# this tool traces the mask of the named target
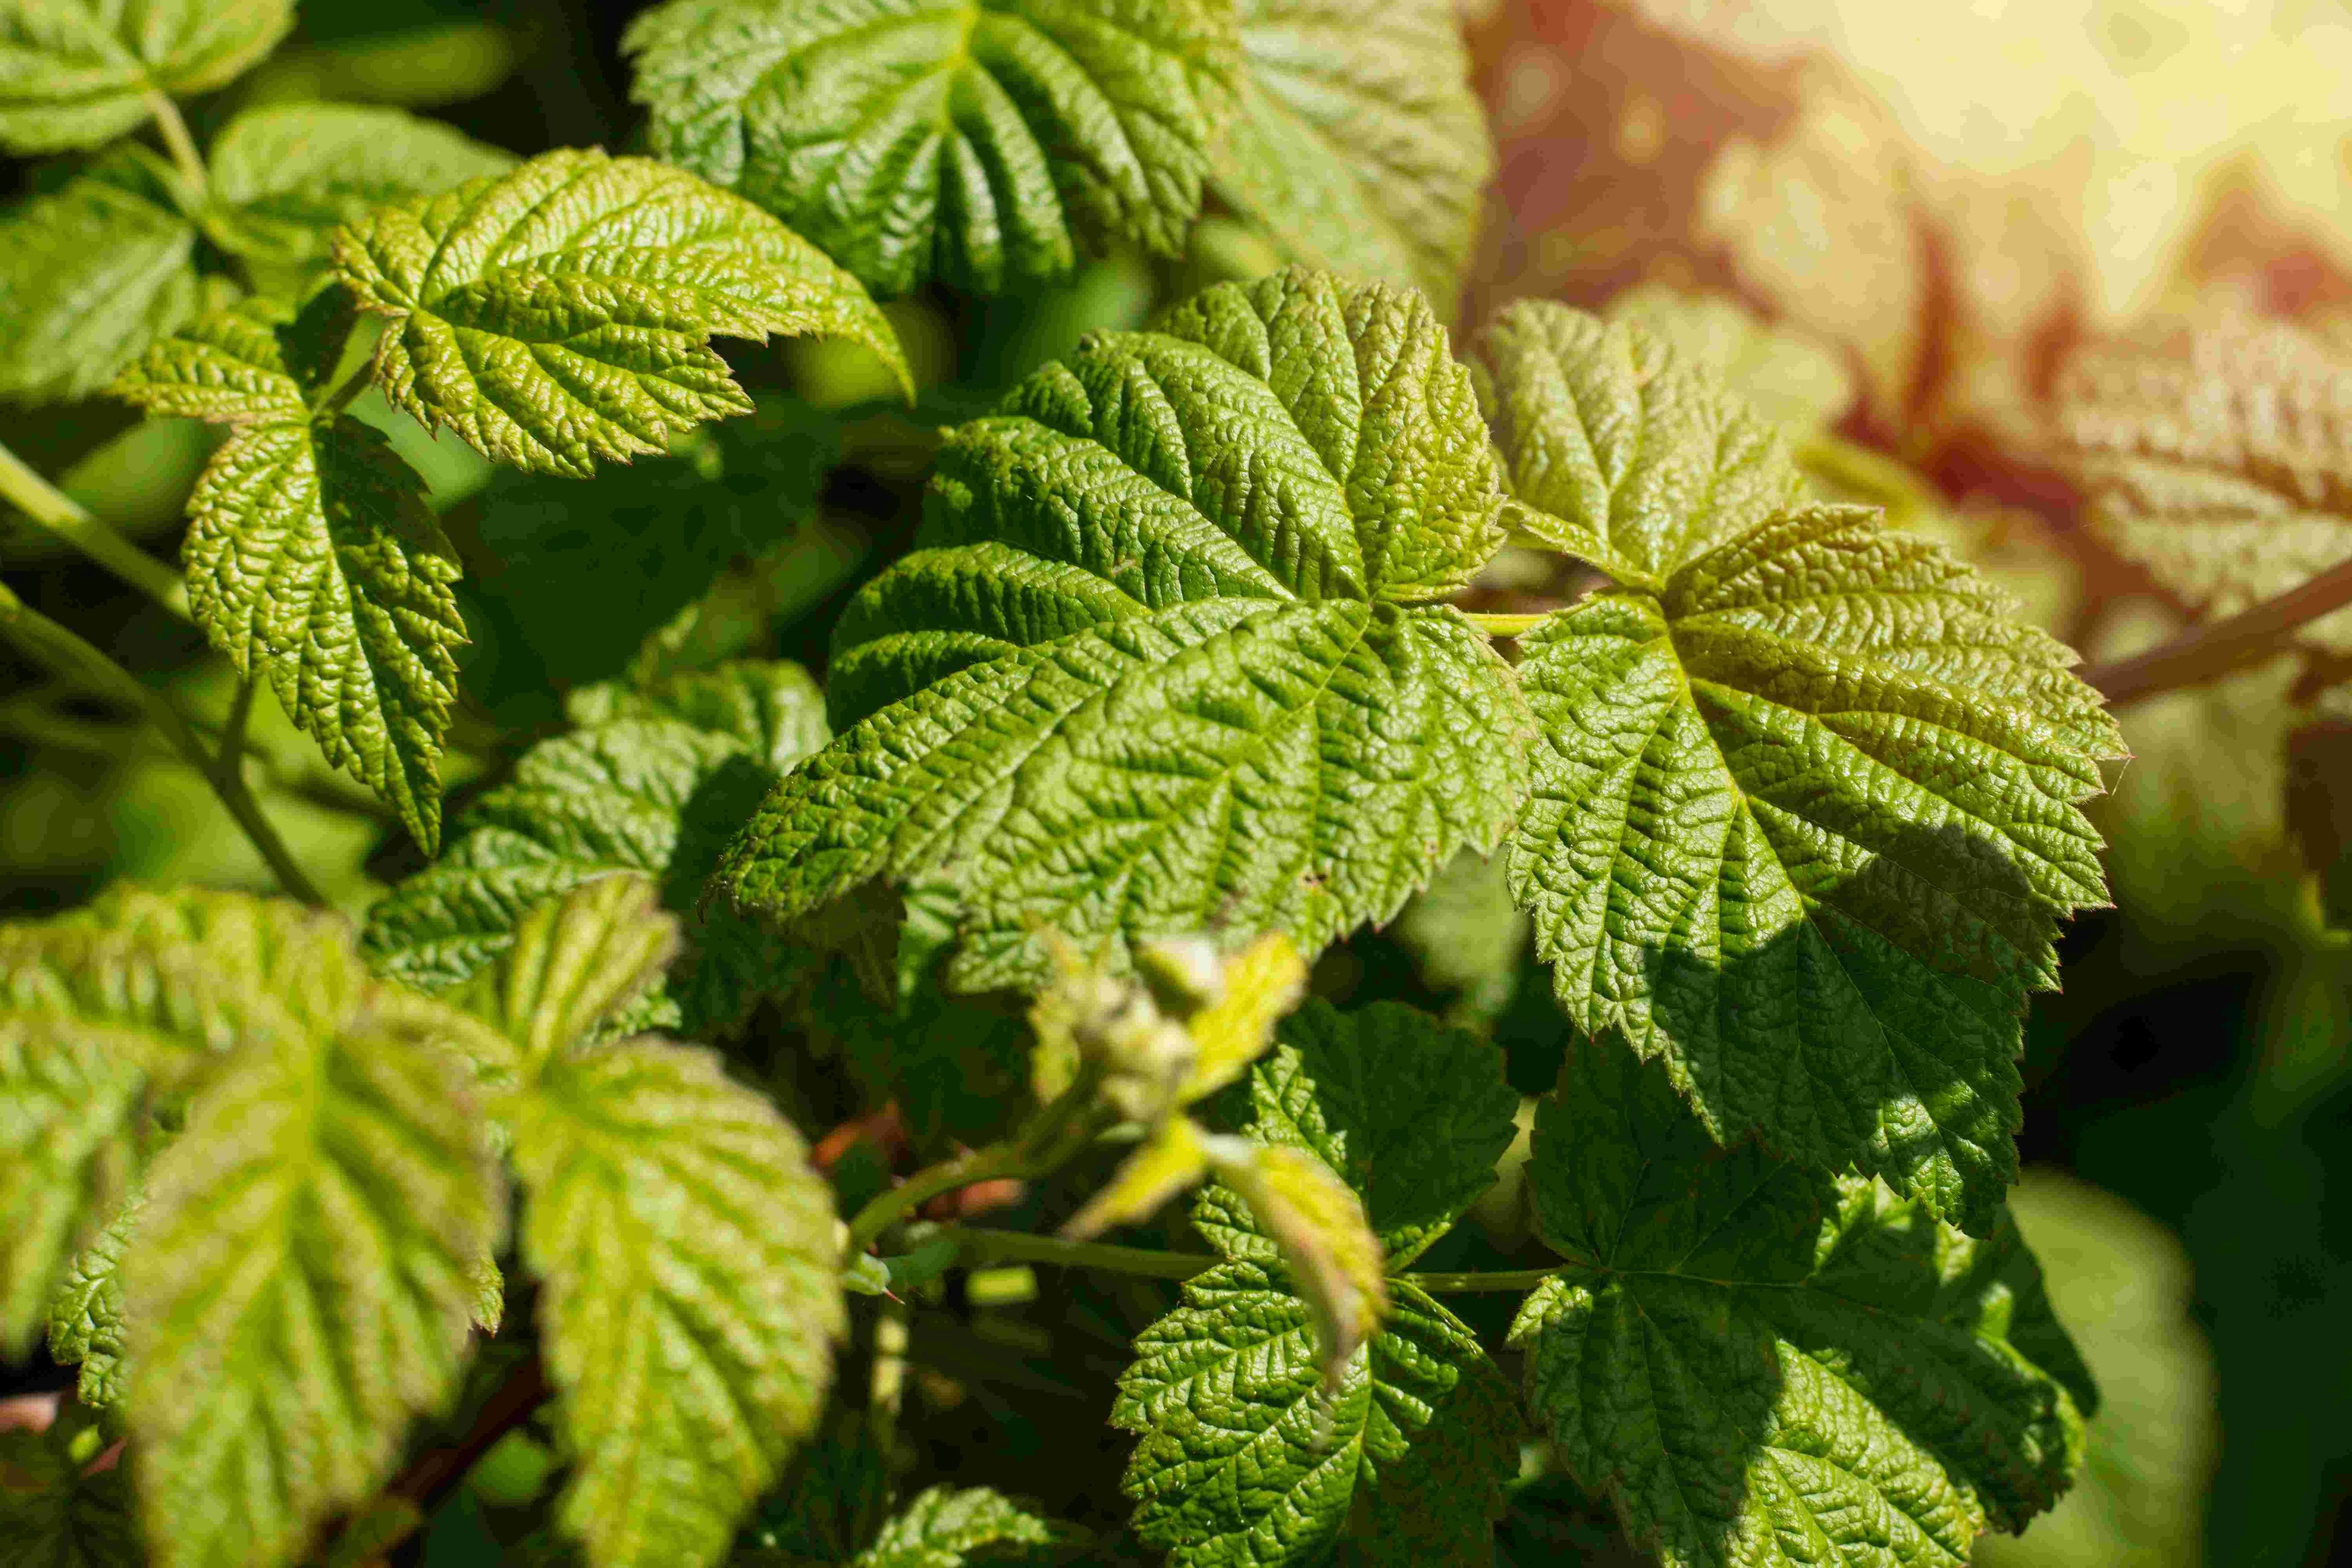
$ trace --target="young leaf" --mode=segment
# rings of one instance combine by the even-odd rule
[[[93,1453],[80,1450],[97,1434],[87,1426],[76,1426],[62,1417],[47,1431],[37,1432],[19,1427],[0,1431],[0,1543],[6,1545],[10,1568],[139,1568],[145,1561],[126,1476],[119,1466],[89,1475],[85,1468]]]
[[[1580,1482],[1611,1494],[1631,1536],[1675,1568],[1788,1559],[1836,1560],[1869,1568],[1967,1560],[1974,1536],[1989,1526],[2016,1531],[2071,1484],[2096,1392],[2049,1306],[2036,1265],[2004,1216],[1989,1241],[1973,1241],[1867,1180],[1827,1177],[1743,1148],[1716,1149],[1655,1065],[1596,1043],[1573,1052],[1557,1097],[1539,1110],[1532,1177],[1541,1233],[1571,1264],[1528,1298],[1512,1334],[1528,1357],[1528,1398]]]
[[[593,878],[621,870],[658,877],[666,907],[685,919],[688,955],[627,1018],[626,1027],[675,1025],[690,1033],[731,1031],[761,995],[785,985],[798,963],[782,942],[722,909],[700,910],[703,889],[727,840],[783,771],[824,739],[821,698],[807,674],[790,663],[742,661],[625,696],[613,692],[581,703],[582,713],[634,712],[543,742],[525,753],[510,780],[470,806],[447,853],[435,865],[403,882],[370,910],[362,945],[377,970],[431,993],[460,985],[508,947],[523,915]],[[727,724],[711,730],[646,710],[664,707]]]
[[[157,338],[176,330],[196,310],[198,289],[192,258],[196,231],[173,200],[175,179],[146,149],[131,146],[116,151],[58,190],[15,205],[0,216],[0,398],[32,403],[76,399],[98,389]],[[0,37],[5,37],[7,12],[0,9]],[[5,73],[5,43],[0,43],[0,73]]]
[[[149,0],[127,6],[118,0],[7,0],[0,5],[0,148],[22,156],[98,145],[136,129],[152,113],[152,96],[185,97],[224,85],[269,51],[293,25],[293,0]]]
[[[1281,1023],[1274,1050],[1251,1069],[1243,1133],[1255,1142],[1309,1152],[1359,1190],[1391,1269],[1402,1268],[1444,1234],[1494,1182],[1496,1162],[1513,1141],[1518,1099],[1505,1081],[1499,1048],[1400,1004],[1385,1003],[1345,1014],[1316,999]],[[1204,1194],[1194,1223],[1228,1257],[1265,1258],[1258,1227],[1231,1191],[1213,1187]]]
[[[1658,590],[1676,569],[1711,547],[1800,505],[1808,492],[1779,431],[1709,373],[1677,361],[1665,340],[1633,325],[1610,322],[1551,302],[1525,301],[1507,306],[1482,331],[1475,346],[1480,390],[1502,451],[1519,526],[1629,585]]]
[[[283,710],[317,742],[331,763],[357,775],[390,805],[427,853],[437,848],[440,821],[439,759],[457,692],[456,647],[467,639],[451,586],[461,572],[455,553],[425,504],[424,482],[379,432],[344,415],[310,416],[306,387],[289,366],[287,348],[307,322],[283,304],[257,298],[210,316],[154,347],[114,384],[115,394],[155,412],[226,422],[234,432],[206,465],[190,502],[191,527],[183,546],[192,609],[209,637],[248,678],[267,677]]]
[[[1044,978],[1051,968],[1036,931],[1052,928],[1124,969],[1133,942],[1182,931],[1283,931],[1307,952],[1363,921],[1386,918],[1462,844],[1492,844],[1522,799],[1528,718],[1506,667],[1453,609],[1422,603],[1465,582],[1500,541],[1497,474],[1463,372],[1421,297],[1296,271],[1203,294],[1151,333],[1101,335],[1013,392],[1000,416],[962,426],[941,456],[928,502],[927,542],[863,592],[837,627],[829,700],[835,722],[856,727],[789,776],[733,847],[723,871],[740,908],[819,929],[867,885],[933,879],[962,905],[951,982],[969,990]]]
[[[52,921],[0,926],[0,1161],[13,1174],[0,1188],[0,1346],[13,1355],[31,1334],[61,1270],[94,1228],[123,1202],[148,1145],[147,1117],[157,1099],[194,1081],[220,1053],[243,1038],[270,1037],[293,1026],[276,990],[282,965],[301,968],[328,927],[289,906],[229,894],[157,894],[118,890],[91,907]]]
[[[295,103],[256,107],[233,118],[210,148],[211,199],[205,232],[215,243],[247,260],[279,268],[301,268],[326,260],[329,236],[338,225],[361,219],[373,207],[406,197],[436,194],[470,179],[504,174],[518,161],[509,153],[483,144],[443,125],[392,109],[342,104]]]
[[[1239,0],[1242,70],[1236,110],[1212,176],[1216,194],[1270,234],[1286,259],[1424,289],[1443,316],[1451,314],[1478,226],[1484,190],[1495,169],[1485,110],[1468,84],[1470,65],[1451,0]]]
[[[1273,1265],[1233,1260],[1185,1283],[1182,1306],[1143,1331],[1113,1412],[1114,1425],[1142,1436],[1123,1485],[1139,1502],[1134,1527],[1146,1542],[1169,1552],[1171,1568],[1267,1568],[1327,1562],[1356,1509],[1366,1524],[1352,1542],[1373,1565],[1475,1564],[1492,1561],[1493,1517],[1503,1509],[1502,1484],[1517,1469],[1518,1422],[1508,1386],[1465,1324],[1412,1286],[1393,1284],[1394,1306],[1381,1331],[1349,1356],[1337,1382],[1327,1386],[1308,1310]]]
[[[486,1119],[469,1099],[458,1055],[415,1028],[430,1003],[399,1001],[401,1027],[379,1021],[380,996],[346,940],[312,942],[299,971],[283,975],[291,1024],[249,1042],[194,1100],[184,1132],[155,1160],[125,1274],[127,1320],[131,1326],[129,1423],[145,1531],[161,1568],[232,1568],[292,1561],[324,1518],[365,1499],[388,1478],[410,1417],[443,1408],[457,1393],[470,1328],[478,1259],[494,1251],[504,1229],[504,1194]]]
[[[1180,255],[1197,211],[1213,140],[1224,118],[1235,53],[1230,6],[1219,0],[1136,5],[1111,0],[856,1],[821,7],[779,5],[761,0],[671,0],[642,16],[624,40],[637,67],[634,96],[650,110],[652,143],[661,155],[758,202],[814,240],[880,295],[908,293],[932,277],[982,294],[1071,268],[1080,246],[1128,237],[1161,255]]]
[[[855,1559],[852,1568],[962,1568],[968,1563],[997,1560],[1021,1548],[1052,1546],[1055,1534],[1048,1524],[988,1488],[955,1489],[936,1485],[916,1495],[898,1515],[887,1522],[875,1541]]]
[[[2089,499],[2084,514],[2101,538],[2208,618],[2225,616],[2301,584],[2352,556],[2352,362],[2290,322],[2225,316],[2157,321],[2134,334],[2084,344],[2063,368],[2054,394],[2054,422],[2072,475]],[[2294,641],[2331,656],[2352,654],[2352,611],[2336,611],[2298,627]]]
[[[764,340],[772,333],[843,335],[872,348],[912,390],[903,354],[887,321],[861,288],[814,247],[751,203],[654,161],[558,149],[501,176],[476,178],[445,194],[385,205],[336,233],[332,246],[338,273],[366,310],[390,318],[375,352],[374,375],[389,400],[429,426],[446,426],[485,455],[529,471],[589,477],[597,462],[659,452],[699,423],[752,408],[709,340],[715,334]]]
[[[497,962],[478,974],[461,996],[469,1009],[499,1027],[520,1051],[518,1066],[527,1072],[556,1052],[591,1038],[598,1026],[655,984],[677,950],[677,922],[658,910],[654,885],[643,876],[626,872],[589,879],[561,899],[541,904],[523,917]]]
[[[90,1410],[117,1408],[123,1394],[125,1335],[121,1264],[144,1203],[143,1192],[135,1192],[98,1236],[72,1262],[48,1306],[47,1344],[52,1359],[62,1365],[79,1363],[75,1402]]]
[[[1836,424],[1852,406],[1857,392],[1853,374],[1835,349],[1790,326],[1763,320],[1735,296],[1711,292],[1685,292],[1665,283],[1644,283],[1614,295],[1604,309],[1607,320],[1625,322],[1665,342],[1678,363],[1700,367],[1720,377],[1724,384],[1794,440],[1819,435]]]
[[[1584,1030],[1622,1029],[1644,1056],[1661,1056],[1711,1130],[1727,1141],[1756,1130],[1779,1152],[1835,1170],[1858,1165],[1980,1234],[2014,1175],[2021,1016],[2030,990],[2055,984],[2054,934],[2065,915],[2105,901],[2097,838],[2078,806],[2102,787],[2098,763],[2121,753],[2118,734],[2062,645],[2016,621],[2005,595],[1934,545],[1886,531],[1863,509],[1800,507],[1780,438],[1709,378],[1678,369],[1652,338],[1553,306],[1517,306],[1486,342],[1523,495],[1539,495],[1633,586],[1594,595],[1522,638],[1519,679],[1547,739],[1536,754],[1534,802],[1517,826],[1507,868],[1566,1008]]]
[[[576,1466],[559,1516],[597,1568],[709,1563],[722,1556],[741,1517],[820,1413],[830,1375],[831,1342],[845,1328],[830,1195],[796,1134],[763,1097],[730,1082],[710,1053],[645,1039],[555,1057],[511,1106],[515,1162],[528,1197],[520,1232],[522,1257],[542,1282],[540,1310],[544,1352],[558,1395],[558,1425]]]

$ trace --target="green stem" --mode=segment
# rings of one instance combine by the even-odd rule
[[[316,409],[315,417],[331,418],[343,410],[373,384],[373,359],[372,355],[362,360],[350,375],[331,391]]]
[[[1095,1268],[1125,1275],[1176,1280],[1189,1279],[1217,1266],[1224,1259],[1210,1255],[1117,1246],[1012,1231],[957,1226],[946,1232],[956,1239],[962,1261],[969,1265],[1030,1263]],[[1394,1277],[1430,1293],[1513,1292],[1533,1289],[1558,1271],[1556,1268],[1509,1271],[1406,1273]]]
[[[1464,617],[1492,637],[1517,637],[1524,635],[1551,617],[1555,612],[1517,613],[1489,613],[1463,611]]]
[[[0,496],[34,521],[184,620],[191,618],[186,591],[180,574],[142,550],[56,488],[0,445]]]
[[[183,118],[172,99],[162,91],[152,89],[144,96],[156,125],[176,168],[199,196],[208,192],[208,174]]]
[[[1022,1144],[1010,1142],[992,1145],[919,1171],[903,1183],[875,1196],[851,1219],[845,1256],[853,1259],[865,1252],[889,1226],[927,1201],[947,1192],[982,1181],[1029,1175],[1026,1149]]]
[[[0,635],[60,678],[114,697],[139,710],[192,767],[211,784],[288,893],[314,906],[327,903],[261,812],[234,762],[226,765],[207,748],[175,707],[79,636],[27,606],[10,590],[0,584]]]
[[[1170,1279],[1185,1279],[1213,1267],[1222,1260],[1213,1256],[1066,1240],[1061,1237],[1001,1230],[957,1227],[953,1232],[965,1264],[984,1266],[1003,1263],[1034,1263],[1096,1268],[1127,1275]]]
[[[2190,630],[2137,658],[2091,667],[2082,676],[2105,697],[2110,707],[2118,707],[2168,691],[2213,681],[2280,651],[2287,633],[2352,603],[2352,560],[2347,560],[2288,591],[2228,618]]]

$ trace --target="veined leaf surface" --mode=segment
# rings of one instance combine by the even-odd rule
[[[663,163],[587,150],[551,151],[503,175],[478,177],[441,195],[382,206],[334,237],[337,271],[364,309],[389,318],[373,364],[385,396],[428,426],[447,426],[485,455],[526,470],[587,477],[598,462],[658,452],[698,424],[753,407],[709,340],[719,335],[764,340],[772,333],[843,335],[871,348],[910,387],[905,357],[889,325],[865,290],[814,247],[751,203]]]
[[[196,231],[173,198],[176,179],[152,153],[134,146],[110,153],[58,190],[13,205],[0,217],[0,398],[30,403],[73,399],[97,390],[155,340],[181,326],[196,310],[199,287],[192,260]]]
[[[293,0],[147,0],[129,5],[119,0],[6,0],[0,4],[0,147],[21,156],[99,145],[137,128],[152,114],[151,94],[183,97],[222,86],[269,51],[293,25]]]
[[[1133,941],[1201,929],[1284,930],[1308,952],[1364,920],[1386,918],[1461,845],[1493,843],[1521,800],[1528,719],[1507,668],[1455,611],[1424,604],[1465,582],[1501,541],[1496,472],[1465,372],[1446,356],[1445,335],[1420,297],[1294,269],[1252,286],[1212,289],[1150,333],[1105,335],[1021,386],[998,416],[962,427],[940,459],[928,502],[924,544],[864,592],[837,627],[829,702],[841,738],[791,774],[738,841],[723,871],[741,909],[818,927],[860,889],[935,876],[961,902],[955,983],[981,988],[1047,972],[1036,930],[1054,928],[1123,966]]]
[[[1213,137],[1223,120],[1235,61],[1229,0],[855,0],[816,7],[751,0],[672,0],[640,17],[625,41],[638,67],[634,93],[651,111],[653,146],[665,157],[775,212],[882,295],[903,294],[933,277],[982,293],[1070,269],[1082,246],[1127,237],[1164,255],[1180,255],[1199,206]]]
[[[1963,1563],[1984,1529],[2019,1530],[2072,1483],[2096,1392],[2045,1296],[2038,1267],[2004,1215],[1988,1241],[1974,1241],[1868,1180],[1830,1177],[1767,1157],[1753,1146],[1718,1150],[1681,1103],[1660,1068],[1607,1043],[1580,1045],[1538,1121],[1531,1176],[1540,1232],[1571,1263],[1528,1299],[1512,1335],[1528,1356],[1528,1401],[1580,1481],[1612,1497],[1631,1537],[1674,1568],[1832,1560],[1866,1568]]]

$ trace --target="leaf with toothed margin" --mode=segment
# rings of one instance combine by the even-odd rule
[[[1657,589],[1675,569],[1707,548],[1799,505],[1809,492],[1778,427],[1726,388],[1717,374],[1677,359],[1666,338],[1632,322],[1611,322],[1549,301],[1519,301],[1503,308],[1478,334],[1473,353],[1480,395],[1493,424],[1514,500],[1513,521],[1528,532],[1599,567],[1622,584]]]
[[[823,5],[776,5],[768,0],[671,0],[637,18],[624,40],[635,63],[635,97],[650,110],[650,140],[659,154],[760,204],[804,233],[880,294],[905,294],[932,278],[982,293],[1070,269],[1081,247],[1127,237],[1160,255],[1180,256],[1199,206],[1213,140],[1226,115],[1235,48],[1230,0],[840,0]]]
[[[506,783],[477,800],[458,821],[449,849],[440,861],[400,883],[370,910],[362,944],[377,970],[436,994],[464,984],[505,950],[528,913],[594,877],[632,870],[658,878],[665,905],[685,924],[685,956],[614,1026],[627,1030],[670,1026],[697,1037],[735,1030],[760,997],[790,989],[803,976],[805,955],[703,895],[724,845],[784,772],[826,739],[820,692],[803,669],[783,661],[739,660],[635,685],[598,686],[574,694],[572,711],[583,727],[532,747]]]
[[[134,143],[110,152],[61,187],[0,209],[0,399],[30,404],[76,399],[97,390],[156,339],[180,327],[198,309],[199,285],[193,260],[197,232],[181,209],[177,178],[155,154]]]
[[[963,426],[942,454],[931,484],[922,544],[862,593],[837,626],[828,700],[842,736],[789,776],[736,843],[722,871],[739,908],[823,932],[870,887],[933,879],[960,903],[950,982],[966,990],[1042,980],[1051,966],[1036,931],[1055,928],[1120,970],[1134,942],[1186,931],[1284,931],[1309,953],[1363,921],[1386,919],[1461,846],[1492,844],[1522,800],[1527,717],[1507,669],[1456,611],[1427,603],[1466,582],[1501,541],[1496,468],[1464,370],[1448,357],[1445,333],[1419,295],[1295,269],[1250,286],[1220,286],[1174,311],[1154,333],[1103,334],[1012,393],[998,416]]]
[[[557,1519],[599,1568],[697,1568],[722,1558],[743,1516],[820,1415],[831,1372],[832,1342],[845,1328],[830,1188],[808,1163],[804,1144],[763,1096],[729,1081],[711,1053],[644,1038],[560,1053],[539,1066],[509,1104],[515,1165],[524,1185],[521,1256],[542,1282],[538,1312],[561,1436],[574,1467]]]
[[[1353,275],[1421,288],[1450,316],[1478,229],[1484,191],[1496,164],[1484,108],[1468,81],[1470,64],[1453,0],[1241,0],[1237,7],[1244,61],[1234,114],[1211,182],[1219,195],[1266,231],[1286,258]]]
[[[1182,1305],[1144,1331],[1112,1414],[1113,1424],[1141,1436],[1122,1485],[1139,1502],[1133,1528],[1145,1542],[1168,1552],[1171,1568],[1286,1568],[1328,1563],[1351,1515],[1360,1510],[1367,1525],[1350,1542],[1376,1568],[1490,1563],[1503,1485],[1517,1469],[1519,1421],[1508,1384],[1465,1324],[1412,1285],[1391,1282],[1392,1306],[1380,1332],[1358,1348],[1327,1385],[1309,1310],[1276,1264],[1231,1260],[1185,1283]]]
[[[311,415],[307,400],[313,393],[289,365],[286,344],[299,321],[287,306],[257,298],[207,317],[152,348],[112,389],[152,412],[191,416],[230,425],[233,433],[206,465],[189,504],[191,525],[183,547],[192,610],[209,638],[249,678],[266,678],[283,709],[332,762],[383,796],[427,854],[437,850],[441,813],[439,763],[457,692],[456,648],[467,639],[452,588],[461,571],[455,553],[425,503],[425,484],[378,431],[345,415]]]
[[[281,1015],[268,1033],[244,1040],[189,1104],[185,1127],[154,1161],[123,1270],[131,1366],[125,1408],[142,1520],[157,1568],[228,1568],[295,1559],[325,1520],[370,1498],[391,1476],[410,1419],[444,1411],[458,1393],[477,1299],[480,1259],[494,1253],[504,1233],[505,1194],[488,1120],[467,1092],[468,1073],[457,1047],[474,1026],[439,1005],[369,981],[340,921],[311,915],[320,931],[269,992]]]
[[[1612,1497],[1629,1536],[1672,1568],[1740,1568],[1764,1563],[1835,1562],[1861,1568],[1959,1567],[1985,1529],[2020,1530],[2073,1482],[2097,1393],[2048,1300],[2039,1268],[2004,1214],[1987,1241],[1972,1240],[1874,1182],[1808,1171],[1747,1146],[1722,1151],[1680,1101],[1662,1068],[1612,1045],[1590,1042],[1572,1052],[1557,1093],[1539,1109],[1530,1175],[1540,1234],[1570,1262],[1528,1298],[1511,1334],[1526,1355],[1528,1403],[1580,1483]]]
[[[144,0],[131,5],[118,0],[8,0],[0,5],[0,148],[22,156],[100,145],[137,129],[153,116],[155,98],[187,97],[223,86],[273,48],[293,25],[294,0]]]
[[[47,1344],[52,1359],[62,1365],[79,1363],[74,1399],[93,1411],[119,1407],[123,1393],[126,1339],[121,1264],[143,1204],[143,1194],[135,1191],[101,1232],[73,1259],[48,1306]]]
[[[1518,1098],[1505,1080],[1500,1048],[1408,1006],[1388,1002],[1345,1013],[1314,999],[1281,1022],[1273,1050],[1251,1068],[1246,1086],[1227,1097],[1241,1131],[1254,1142],[1311,1152],[1363,1194],[1367,1214],[1391,1270],[1403,1268],[1443,1236],[1495,1181],[1495,1163],[1515,1138]],[[1266,1258],[1257,1226],[1234,1193],[1214,1186],[1203,1193],[1194,1222],[1226,1256]]]
[[[1610,571],[1623,584],[1553,615],[1521,640],[1518,677],[1545,738],[1535,752],[1533,799],[1513,835],[1507,868],[1568,1012],[1585,1031],[1621,1030],[1643,1055],[1661,1058],[1707,1127],[1727,1142],[1755,1131],[1778,1152],[1831,1169],[1860,1168],[1981,1235],[2015,1173],[2021,1016],[2031,991],[2056,984],[2054,938],[2065,917],[2106,900],[2097,838],[2080,805],[2104,787],[2099,764],[2123,753],[2118,731],[2063,646],[2021,623],[2007,595],[1937,547],[1884,529],[1874,510],[1808,505],[1781,437],[1713,374],[1680,364],[1660,338],[1546,302],[1506,310],[1481,340],[1482,385],[1528,525]]]
[[[446,426],[489,458],[531,471],[589,477],[598,462],[660,452],[698,424],[752,409],[709,338],[838,334],[871,348],[912,394],[908,370],[892,329],[863,288],[816,248],[752,203],[653,160],[566,149],[542,154],[507,174],[476,178],[443,194],[384,205],[334,235],[336,272],[364,310],[389,318],[375,352],[374,377],[390,401],[428,426]]]
[[[2116,731],[2062,645],[2017,621],[2000,593],[1937,547],[1884,529],[1874,511],[1826,508],[1779,516],[1681,565],[1659,595],[1617,589],[1555,615],[1522,641],[1520,677],[1545,735],[1507,866],[1564,1006],[1583,1029],[1622,1031],[1643,1055],[1661,1058],[1706,1123],[1727,1142],[1754,1131],[1777,1151],[1832,1170],[1858,1166],[1981,1235],[2015,1173],[2021,1016],[2031,991],[2056,984],[2055,934],[2068,913],[2105,901],[2098,840],[2079,805],[2102,787],[2099,763],[2121,752]]]
[[[0,925],[0,1162],[12,1174],[0,1187],[0,1351],[12,1355],[26,1345],[68,1261],[123,1204],[157,1139],[152,1114],[162,1099],[186,1091],[237,1044],[287,1028],[281,994],[331,923],[290,904],[236,894],[151,891],[119,886],[91,906],[47,921]]]
[[[855,1558],[849,1568],[965,1568],[965,1564],[1020,1559],[1036,1554],[1026,1549],[1050,1548],[1056,1541],[1053,1527],[991,1489],[934,1486],[914,1496],[898,1514],[886,1522],[874,1542]]]

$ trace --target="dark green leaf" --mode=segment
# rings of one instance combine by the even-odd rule
[[[1402,1268],[1444,1234],[1494,1182],[1496,1162],[1513,1141],[1518,1099],[1504,1080],[1500,1049],[1408,1007],[1388,1002],[1347,1014],[1314,999],[1280,1024],[1274,1049],[1250,1069],[1242,1132],[1255,1142],[1299,1149],[1316,1155],[1360,1193],[1391,1268]],[[1268,1260],[1273,1255],[1238,1197],[1222,1187],[1205,1192],[1194,1221],[1226,1256]]]
[[[1974,1241],[1871,1181],[1831,1177],[1769,1158],[1751,1145],[1720,1151],[1677,1098],[1662,1068],[1600,1044],[1572,1052],[1558,1095],[1539,1111],[1532,1173],[1540,1231],[1571,1263],[1528,1300],[1513,1335],[1528,1356],[1529,1401],[1580,1480],[1613,1497],[1629,1533],[1674,1566],[1833,1559],[1864,1568],[1964,1562],[1982,1529],[2019,1529],[2069,1485],[2083,1454],[2084,1415],[2096,1394],[2047,1301],[2037,1266],[2003,1215],[1990,1241]]]
[[[635,711],[539,744],[522,757],[511,779],[467,809],[443,859],[403,883],[371,910],[362,943],[378,970],[430,992],[444,992],[469,979],[508,946],[524,914],[593,877],[618,871],[641,871],[659,879],[664,904],[687,922],[688,955],[625,1021],[625,1027],[676,1026],[693,1034],[729,1032],[739,1025],[759,996],[786,988],[799,968],[799,957],[779,940],[719,908],[702,910],[702,891],[728,838],[791,763],[824,734],[815,686],[796,665],[745,662],[655,685],[653,692],[593,698],[583,710]],[[708,729],[657,713],[664,701],[727,727]]]
[[[1353,1515],[1365,1521],[1354,1542],[1367,1562],[1380,1565],[1474,1564],[1492,1561],[1494,1516],[1502,1510],[1502,1483],[1517,1469],[1518,1420],[1507,1384],[1465,1325],[1412,1286],[1394,1283],[1392,1310],[1381,1331],[1350,1355],[1335,1384],[1327,1388],[1308,1310],[1275,1267],[1236,1260],[1188,1281],[1182,1306],[1143,1332],[1112,1415],[1115,1425],[1142,1436],[1124,1484],[1139,1503],[1135,1528],[1146,1542],[1168,1551],[1172,1568],[1265,1568],[1327,1562]]]
[[[672,0],[640,17],[625,40],[638,68],[634,95],[651,110],[653,144],[662,155],[754,200],[804,233],[880,294],[904,294],[932,277],[982,293],[1071,268],[1080,245],[1129,237],[1160,254],[1180,255],[1193,217],[1235,64],[1231,10],[1217,0],[1135,5],[1121,0],[857,0],[815,7],[743,0]]]

